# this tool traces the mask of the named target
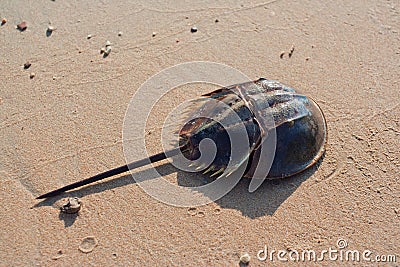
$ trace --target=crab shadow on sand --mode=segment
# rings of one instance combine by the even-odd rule
[[[321,160],[301,173],[293,176],[281,179],[266,179],[259,188],[258,188],[253,192],[249,192],[249,187],[251,179],[243,178],[237,183],[233,189],[221,198],[215,201],[213,201],[223,209],[235,209],[240,211],[243,215],[253,219],[267,215],[271,216],[290,195],[292,195],[301,184],[314,174],[321,164]],[[188,174],[184,172],[178,172],[178,184],[182,186],[193,186],[192,182],[202,176],[204,180],[208,178],[205,175],[193,174]]]
[[[253,219],[267,215],[273,215],[275,212],[286,199],[295,192],[298,187],[311,176],[319,168],[324,156],[318,162],[308,169],[301,173],[294,176],[282,179],[266,180],[263,183],[256,191],[251,193],[248,190],[251,179],[242,178],[230,192],[214,202],[219,205],[222,209],[235,209],[240,211],[243,215]],[[43,200],[35,205],[34,208],[44,206],[55,206],[55,202],[66,197],[77,197],[81,198],[85,196],[125,186],[136,182],[128,172],[126,175],[120,176],[109,180],[86,186],[82,188],[67,192],[58,196]],[[190,187],[204,185],[206,180],[211,180],[207,176],[196,173],[189,173],[182,171],[176,169],[172,164],[166,163],[155,168],[160,175],[163,176],[177,172],[177,183],[181,186]],[[79,215],[75,214],[65,214],[60,212],[59,218],[64,221],[65,227],[71,226]],[[151,177],[149,170],[147,169],[136,173],[144,175],[150,179],[156,179],[158,176]]]

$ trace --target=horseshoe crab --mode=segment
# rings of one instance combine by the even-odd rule
[[[270,131],[275,129],[276,137],[276,147],[272,164],[267,171],[267,179],[282,178],[297,174],[305,170],[317,162],[324,153],[327,139],[327,128],[325,119],[322,111],[315,101],[297,92],[293,89],[279,82],[261,78],[255,81],[243,83],[221,88],[210,93],[203,95],[203,99],[212,99],[222,102],[231,109],[224,109],[216,108],[212,103],[199,100],[194,102],[197,106],[189,112],[195,118],[184,125],[179,132],[179,147],[171,151],[163,152],[152,156],[99,174],[66,186],[37,197],[39,199],[51,197],[72,189],[118,174],[155,162],[165,159],[181,152],[188,160],[197,160],[200,156],[199,143],[205,138],[212,139],[216,147],[216,156],[205,172],[214,176],[221,174],[228,176],[238,168],[242,162],[248,162],[244,177],[251,178],[255,177],[257,166],[263,169],[263,164],[260,160],[264,141]],[[231,158],[231,146],[228,131],[235,131],[236,124],[228,124],[228,130],[211,118],[224,118],[230,116],[233,112],[238,115],[247,133],[249,147],[237,164],[228,168],[228,164]]]

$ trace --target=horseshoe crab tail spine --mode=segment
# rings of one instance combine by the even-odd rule
[[[167,152],[163,152],[138,161],[127,164],[104,172],[83,180],[76,182],[55,190],[39,196],[35,199],[43,199],[56,196],[67,191],[86,185],[93,183],[112,176],[126,172],[133,169],[148,165],[148,164],[160,161],[173,156],[177,154],[182,151],[186,150],[185,146],[180,147]]]

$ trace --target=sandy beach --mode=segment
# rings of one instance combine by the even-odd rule
[[[325,265],[398,266],[400,261],[400,160],[400,3],[394,0],[362,1],[228,1],[224,2],[158,1],[40,1],[2,0],[0,10],[0,19],[6,19],[0,27],[0,43],[3,50],[0,60],[1,83],[0,88],[0,200],[0,266],[239,266],[241,256],[247,252],[250,257],[249,266]],[[125,114],[131,99],[143,83],[158,72],[178,64],[193,61],[207,61],[221,63],[238,70],[253,80],[263,77],[279,81],[299,90],[316,101],[324,112],[328,128],[328,141],[324,158],[305,172],[289,178],[265,182],[253,193],[248,192],[249,180],[242,179],[225,197],[199,207],[176,207],[160,202],[145,192],[128,172],[44,201],[35,199],[40,194],[124,164],[122,133]],[[149,153],[162,152],[160,137],[163,123],[170,110],[185,99],[194,98],[217,87],[192,85],[172,90],[161,99],[150,114],[137,114],[139,120],[147,120],[145,139]],[[163,177],[174,184],[195,183],[204,176],[183,172],[164,161],[155,165]],[[337,258],[327,255],[321,260],[292,260],[289,255],[311,249],[320,257],[322,251],[337,250]],[[71,196],[82,200],[82,208],[77,215],[61,213],[60,208]],[[359,262],[340,258],[340,252],[359,251]],[[113,50],[105,57],[101,52],[108,40]],[[22,31],[16,28],[20,22],[26,22],[27,28]]]

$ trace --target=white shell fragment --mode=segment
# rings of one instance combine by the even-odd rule
[[[243,264],[247,264],[249,263],[251,258],[249,254],[247,253],[243,254],[242,254],[240,258],[240,262]]]
[[[69,198],[67,203],[61,207],[60,208],[61,212],[67,213],[70,214],[78,213],[81,208],[81,201],[76,197],[73,198]]]
[[[111,52],[111,46],[106,46],[104,53],[104,55],[108,56]]]
[[[66,256],[65,253],[64,255],[62,250],[58,250],[57,254],[51,258],[53,259],[51,260],[57,260],[61,258]]]
[[[93,251],[93,250],[98,244],[98,242],[95,236],[87,236],[89,237],[85,237],[81,242],[81,243],[78,248],[81,252],[85,253],[89,253]]]

